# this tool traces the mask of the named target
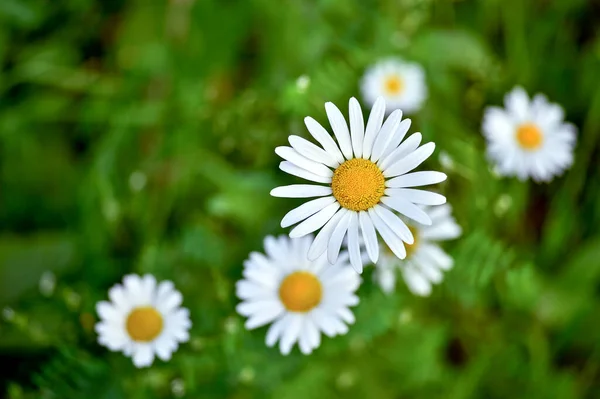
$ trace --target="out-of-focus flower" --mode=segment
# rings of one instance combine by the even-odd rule
[[[312,236],[294,239],[283,236],[277,237],[267,236],[264,241],[266,256],[256,252],[251,253],[249,259],[244,262],[243,279],[237,282],[236,288],[237,296],[243,301],[237,307],[238,313],[249,318],[244,325],[248,330],[272,323],[266,335],[266,344],[271,347],[278,341],[281,353],[287,356],[296,342],[303,354],[309,354],[320,345],[320,336],[321,332],[330,337],[345,334],[348,330],[347,324],[354,324],[355,318],[349,307],[357,305],[360,299],[354,294],[360,284],[360,279],[348,262],[348,255],[345,251],[341,253],[336,263],[331,266],[324,255],[313,261],[307,260],[307,254],[312,241]]]
[[[523,88],[517,87],[505,96],[505,108],[495,107],[488,107],[483,118],[483,132],[488,142],[488,156],[495,165],[499,174],[503,176],[517,176],[521,181],[531,177],[535,182],[550,181],[555,176],[561,174],[573,164],[573,148],[576,142],[576,129],[574,125],[564,122],[564,111],[559,105],[548,102],[547,98],[541,94],[536,95],[531,101]]]
[[[437,242],[456,238],[461,235],[461,229],[451,214],[451,206],[447,204],[426,210],[433,222],[431,226],[411,225],[410,228],[415,238],[414,243],[407,247],[407,256],[404,260],[400,261],[383,245],[379,261],[376,265],[375,279],[385,293],[389,293],[394,290],[396,281],[396,273],[399,268],[408,287],[415,295],[426,296],[430,294],[432,285],[441,282],[443,278],[442,271],[450,269],[453,265],[453,259],[440,248]]]
[[[401,109],[408,114],[419,111],[427,97],[427,88],[423,68],[418,64],[405,61],[399,58],[389,58],[381,61],[367,69],[361,83],[361,88],[363,97],[369,104],[373,105],[378,97],[383,97],[386,101],[390,110]]]
[[[332,103],[326,103],[325,108],[337,142],[331,136],[320,124],[310,117],[305,118],[306,125],[311,135],[321,144],[322,148],[298,136],[289,136],[290,147],[279,147],[274,151],[286,160],[279,165],[284,172],[324,185],[301,184],[278,187],[271,191],[271,195],[278,197],[299,198],[321,197],[310,201],[288,212],[282,220],[281,227],[287,227],[300,223],[289,233],[292,238],[301,237],[320,229],[308,253],[309,259],[314,260],[326,252],[330,264],[335,262],[347,232],[350,262],[357,272],[362,273],[363,264],[359,242],[359,228],[362,233],[368,254],[373,263],[377,262],[379,251],[376,230],[396,256],[402,259],[407,255],[402,241],[412,245],[414,239],[409,229],[394,211],[423,224],[431,224],[430,217],[415,204],[438,205],[445,203],[445,197],[439,194],[411,188],[442,182],[447,176],[441,172],[427,171],[409,173],[427,159],[435,149],[435,143],[428,143],[420,147],[421,133],[415,133],[402,142],[410,126],[410,119],[402,120],[402,111],[396,109],[383,124],[386,103],[381,97],[376,101],[365,128],[361,108],[355,97],[349,100],[350,130],[341,111]]]
[[[173,282],[164,281],[157,285],[156,279],[150,275],[126,275],[123,280],[123,284],[117,284],[109,290],[110,302],[102,301],[97,304],[96,308],[101,320],[96,326],[96,331],[99,335],[98,342],[112,351],[121,351],[127,356],[131,356],[135,367],[146,367],[152,365],[155,355],[162,360],[168,361],[181,343],[189,340],[188,330],[191,326],[188,309],[180,307],[183,295],[174,288]]]

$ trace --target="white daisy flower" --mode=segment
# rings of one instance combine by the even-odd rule
[[[376,266],[374,277],[384,292],[391,293],[395,288],[397,268],[401,270],[404,279],[410,291],[419,296],[428,296],[431,291],[432,285],[441,282],[443,277],[442,271],[451,269],[454,260],[441,249],[437,242],[456,238],[460,236],[462,230],[451,214],[451,208],[448,204],[426,210],[433,222],[431,226],[413,225],[409,226],[415,238],[413,245],[407,246],[407,257],[400,262],[384,244],[380,254],[380,259]]]
[[[521,181],[530,177],[536,182],[552,180],[554,176],[559,175],[573,164],[573,151],[576,141],[576,129],[574,125],[564,122],[564,111],[559,105],[550,103],[544,95],[538,94],[531,101],[522,87],[517,87],[505,96],[505,108],[495,107],[488,107],[483,118],[483,132],[488,142],[488,156],[496,165],[498,173],[503,176],[517,176]]]
[[[419,64],[407,62],[399,58],[389,58],[381,61],[367,69],[361,83],[361,88],[364,99],[370,104],[374,104],[378,97],[383,97],[386,101],[391,109],[401,109],[407,113],[412,113],[418,111],[427,97],[427,89],[424,70]]]
[[[348,324],[354,323],[355,317],[348,307],[357,305],[359,300],[355,293],[360,283],[360,278],[349,265],[347,252],[342,252],[335,264],[330,265],[324,255],[313,261],[307,260],[307,254],[312,241],[312,235],[294,240],[284,236],[277,237],[267,236],[264,241],[266,256],[256,252],[251,253],[249,259],[244,262],[243,279],[237,282],[236,287],[237,296],[243,301],[237,307],[238,313],[249,318],[245,323],[246,329],[253,329],[271,323],[266,338],[266,343],[270,348],[279,340],[280,353],[288,355],[296,342],[303,354],[309,354],[320,345],[320,332],[330,337],[348,332]]]
[[[385,103],[382,97],[376,101],[365,128],[361,108],[355,97],[349,100],[350,130],[339,109],[331,101],[325,104],[326,112],[337,140],[337,144],[326,130],[310,116],[304,120],[311,135],[321,144],[322,148],[298,136],[289,136],[290,147],[279,147],[274,151],[286,160],[279,165],[283,171],[323,185],[303,184],[284,186],[273,189],[270,194],[277,197],[301,198],[318,197],[286,213],[280,225],[286,227],[299,223],[290,233],[291,238],[301,237],[320,229],[308,253],[309,259],[313,261],[326,251],[330,264],[336,261],[344,237],[348,232],[348,247],[351,264],[360,273],[363,267],[359,242],[359,228],[362,233],[369,258],[376,264],[379,255],[378,232],[397,257],[404,258],[406,254],[403,241],[412,244],[414,239],[407,226],[394,212],[398,212],[420,223],[431,224],[431,218],[415,204],[438,205],[445,203],[445,197],[439,194],[412,188],[441,182],[447,178],[444,173],[429,171],[408,173],[425,161],[434,152],[435,144],[430,142],[420,147],[421,133],[415,133],[402,142],[410,126],[410,119],[402,120],[402,110],[393,111],[384,123]]]
[[[132,357],[134,365],[138,367],[146,367],[152,365],[155,355],[162,360],[167,361],[171,358],[172,353],[177,350],[178,344],[189,340],[188,330],[191,326],[188,309],[180,307],[183,295],[174,288],[173,282],[164,281],[157,285],[156,279],[150,275],[128,275],[123,278],[123,284],[117,284],[109,290],[110,302],[104,301],[97,303],[96,308],[101,320],[95,327],[98,337],[98,342],[112,351],[121,351],[127,356]]]

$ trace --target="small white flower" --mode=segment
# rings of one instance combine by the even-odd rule
[[[418,111],[427,97],[427,89],[424,70],[419,64],[407,62],[399,58],[389,58],[383,60],[372,66],[366,71],[361,83],[363,97],[369,104],[373,105],[378,97],[383,97],[386,101],[391,109],[400,109],[409,114]]]
[[[312,235],[294,240],[284,236],[277,237],[267,236],[264,241],[266,256],[256,252],[251,253],[249,259],[244,262],[243,279],[237,282],[236,287],[237,296],[243,301],[236,308],[241,315],[248,317],[244,327],[252,329],[272,323],[267,333],[266,344],[271,348],[279,339],[279,347],[282,354],[288,355],[296,342],[303,354],[309,354],[320,345],[320,332],[330,337],[348,332],[347,324],[354,323],[355,317],[348,307],[358,305],[358,297],[354,294],[360,283],[360,278],[349,265],[347,252],[342,252],[335,264],[330,265],[324,255],[313,261],[307,260],[307,254],[312,241]]]
[[[517,176],[521,181],[530,177],[536,182],[552,180],[554,176],[559,175],[573,164],[573,148],[576,142],[576,129],[574,125],[564,122],[564,111],[559,105],[550,103],[544,95],[538,94],[531,101],[522,87],[517,87],[505,96],[505,108],[495,107],[488,107],[483,118],[483,132],[488,142],[488,157],[496,164],[498,173],[503,176]]]
[[[301,184],[278,187],[271,191],[271,195],[278,197],[299,198],[321,197],[310,201],[288,212],[281,221],[281,227],[287,227],[300,223],[289,233],[292,238],[301,237],[320,229],[308,253],[309,259],[314,260],[326,252],[330,263],[335,263],[346,232],[348,236],[348,249],[351,263],[358,273],[362,272],[363,264],[359,242],[359,228],[362,233],[369,258],[376,264],[379,255],[378,232],[397,257],[404,258],[406,254],[403,241],[412,244],[414,240],[409,229],[394,211],[423,224],[431,224],[430,217],[415,204],[438,205],[445,203],[445,197],[439,194],[412,188],[437,183],[446,180],[446,175],[440,172],[428,171],[409,173],[427,159],[435,149],[435,143],[428,143],[420,147],[421,133],[415,133],[403,141],[411,123],[410,119],[402,120],[402,110],[393,111],[384,123],[385,101],[380,97],[374,105],[365,128],[361,107],[355,97],[349,100],[350,130],[341,111],[332,103],[326,103],[325,108],[337,142],[331,136],[320,124],[310,117],[305,118],[306,125],[311,135],[321,144],[322,148],[298,136],[289,136],[290,147],[279,147],[274,151],[286,161],[280,163],[280,168],[287,173],[324,185]]]
[[[181,343],[189,340],[188,330],[191,326],[188,309],[180,307],[183,295],[174,288],[173,282],[164,281],[157,285],[156,279],[150,275],[126,275],[123,280],[123,284],[117,284],[109,290],[110,302],[104,301],[97,303],[96,308],[101,320],[95,327],[98,337],[98,342],[112,351],[121,351],[127,356],[132,357],[135,367],[146,367],[152,365],[155,355],[162,360],[168,361]]]
[[[419,296],[428,296],[431,291],[431,285],[441,282],[443,277],[442,271],[450,269],[453,265],[453,259],[438,246],[436,242],[457,238],[461,233],[461,229],[451,215],[451,208],[448,204],[426,210],[434,223],[430,226],[410,226],[415,238],[414,244],[407,246],[407,256],[404,260],[400,261],[383,245],[379,261],[376,265],[375,279],[385,293],[389,293],[394,290],[396,281],[396,272],[399,267],[410,291]]]

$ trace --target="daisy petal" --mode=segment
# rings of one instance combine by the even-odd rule
[[[335,168],[340,165],[330,154],[325,151],[314,144],[299,136],[291,135],[288,139],[291,145],[298,153],[306,158],[315,162],[324,164],[333,168]]]
[[[406,251],[404,245],[402,241],[383,221],[374,210],[372,207],[368,212],[374,225],[376,229],[380,234],[387,245],[394,254],[400,259],[404,259],[406,256]]]
[[[331,195],[332,191],[330,187],[315,185],[311,185],[297,184],[295,185],[281,186],[271,190],[270,195],[275,197],[292,198],[300,198],[321,197]]]
[[[358,216],[356,212],[350,212],[351,217],[348,229],[348,250],[350,258],[351,264],[354,269],[358,274],[362,273],[363,267],[359,244],[359,227]]]
[[[403,268],[402,271],[404,279],[409,289],[413,294],[421,296],[429,296],[431,292],[431,285],[429,281],[418,272],[412,268]]]
[[[441,205],[446,203],[446,199],[443,195],[436,193],[424,190],[413,189],[403,188],[389,188],[385,190],[385,194],[391,197],[395,197],[399,196],[406,200],[416,204],[429,205]]]
[[[353,96],[349,101],[349,114],[351,137],[354,155],[357,159],[358,158],[362,157],[362,153],[364,137],[364,131],[365,129],[363,116],[361,108],[359,103]]]
[[[339,223],[342,218],[349,210],[342,208],[331,218],[319,232],[315,238],[309,250],[308,255],[308,259],[312,261],[317,259],[320,256],[327,250],[327,246],[334,230]]]
[[[352,217],[352,211],[347,211],[344,215],[335,228],[332,233],[328,245],[327,252],[327,256],[330,264],[334,264],[337,260],[342,243]]]
[[[320,228],[328,222],[340,207],[340,206],[336,201],[310,217],[291,230],[289,234],[290,238],[296,238],[301,237],[307,234],[311,233]]]
[[[372,263],[375,264],[377,263],[379,255],[379,244],[373,224],[367,212],[361,211],[359,214],[359,220],[362,233],[364,241],[366,246],[367,252]]]
[[[290,147],[280,146],[275,149],[275,153],[284,159],[299,167],[304,169],[314,174],[325,177],[330,177],[334,174],[328,167],[323,164],[309,159],[305,157],[299,153],[294,149]]]
[[[378,215],[390,228],[395,234],[399,236],[402,240],[408,244],[414,244],[414,238],[412,233],[406,224],[395,214],[384,206],[376,205],[373,209]]]
[[[370,160],[373,162],[377,162],[380,158],[383,153],[387,148],[390,141],[391,140],[400,124],[402,116],[402,110],[394,110],[390,115],[385,122],[376,138],[373,146]]]
[[[414,133],[405,141],[399,146],[387,155],[383,159],[378,162],[378,166],[379,166],[381,170],[385,170],[391,165],[395,163],[418,148],[422,139],[422,135],[419,133]]]
[[[305,203],[294,209],[288,212],[283,218],[281,222],[281,227],[285,228],[295,224],[303,220],[320,211],[327,206],[335,202],[335,198],[333,196],[324,197],[315,199]]]
[[[383,173],[385,177],[391,177],[401,175],[408,172],[412,170],[418,166],[428,158],[429,158],[435,149],[435,144],[431,142],[419,147],[419,148],[390,166],[389,168],[385,169]]]
[[[351,159],[353,156],[350,135],[346,121],[340,110],[332,102],[327,102],[325,105],[326,113],[332,128],[335,136],[337,139],[342,152],[347,159]]]
[[[279,168],[283,171],[289,174],[308,180],[315,182],[322,183],[331,183],[331,177],[325,177],[317,175],[304,169],[299,167],[288,161],[283,161],[279,164]]]
[[[372,150],[376,137],[379,132],[381,128],[385,112],[385,101],[382,97],[378,97],[373,106],[367,123],[363,145],[363,158],[368,159],[370,158]]]
[[[306,126],[310,134],[319,142],[326,152],[330,154],[335,158],[338,163],[343,163],[344,159],[342,154],[339,148],[331,136],[317,121],[310,117],[306,117],[304,120]]]
[[[400,123],[395,132],[388,145],[381,156],[380,161],[384,159],[396,149],[404,138],[409,129],[411,125],[411,119],[405,119]]]
[[[383,203],[396,211],[422,224],[431,226],[432,222],[428,215],[421,209],[417,206],[403,198],[398,196],[392,197],[385,197],[380,198]]]
[[[422,171],[405,174],[386,181],[386,186],[392,188],[397,188],[414,187],[428,185],[432,184],[436,184],[446,180],[447,176],[443,173],[434,171]]]

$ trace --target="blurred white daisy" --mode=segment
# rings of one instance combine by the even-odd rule
[[[101,320],[95,327],[98,337],[98,342],[112,351],[121,351],[127,356],[131,356],[135,367],[146,367],[152,365],[155,355],[162,360],[167,361],[171,358],[172,353],[176,351],[179,343],[188,341],[189,337],[188,330],[191,326],[188,309],[180,307],[183,295],[174,288],[173,282],[164,281],[157,285],[156,279],[150,275],[126,275],[123,280],[123,284],[117,284],[109,290],[110,302],[104,301],[97,303],[96,308]]]
[[[448,204],[426,210],[433,222],[431,226],[413,225],[409,226],[415,238],[413,245],[407,246],[407,257],[401,261],[396,258],[385,245],[382,245],[379,261],[376,265],[374,277],[384,292],[390,293],[395,289],[397,271],[399,268],[410,291],[419,296],[428,296],[431,291],[432,285],[441,282],[443,277],[442,271],[450,269],[453,265],[453,259],[441,249],[437,242],[456,238],[460,236],[462,230],[451,214],[451,208]]]
[[[549,103],[545,95],[537,94],[531,102],[526,93],[522,87],[517,87],[505,96],[505,108],[495,107],[488,107],[483,118],[483,132],[488,142],[488,156],[495,164],[497,172],[503,176],[517,176],[521,181],[530,177],[536,182],[552,180],[554,176],[559,175],[573,163],[573,149],[576,142],[576,129],[574,125],[564,122],[564,111],[558,104]]]
[[[399,58],[389,58],[381,61],[367,69],[361,83],[361,88],[364,99],[370,104],[373,105],[378,97],[383,97],[386,101],[390,109],[400,109],[409,114],[418,111],[427,97],[427,88],[423,69],[419,64],[407,62]]]
[[[291,238],[301,237],[320,229],[308,253],[309,259],[315,260],[326,251],[330,263],[335,263],[344,237],[348,232],[348,247],[351,264],[360,273],[363,267],[359,242],[359,227],[363,237],[369,257],[376,264],[379,255],[378,232],[397,257],[404,258],[406,254],[403,241],[412,244],[413,238],[409,229],[394,211],[423,224],[431,224],[430,217],[415,204],[438,205],[445,203],[445,197],[439,194],[411,188],[442,182],[447,176],[441,172],[428,171],[408,173],[425,161],[434,152],[435,144],[430,142],[420,147],[421,133],[415,133],[402,142],[410,126],[410,119],[402,120],[402,111],[393,111],[384,123],[385,101],[381,97],[375,102],[365,129],[361,108],[355,97],[349,100],[350,130],[341,111],[332,103],[326,103],[325,108],[337,142],[331,136],[320,124],[310,117],[305,118],[306,125],[311,135],[321,144],[322,148],[298,136],[289,136],[290,147],[279,147],[274,151],[286,160],[279,165],[283,171],[323,185],[301,184],[278,187],[271,191],[271,195],[278,197],[301,198],[318,197],[286,213],[280,225],[286,227],[299,223],[290,233]]]
[[[249,318],[245,323],[246,329],[253,329],[271,323],[266,338],[266,344],[271,348],[278,340],[281,353],[287,355],[296,342],[303,354],[309,354],[320,345],[320,332],[330,337],[348,332],[347,324],[354,323],[355,317],[348,307],[357,305],[359,300],[355,293],[360,283],[360,278],[349,265],[347,252],[342,252],[335,264],[330,265],[324,255],[313,261],[309,261],[306,256],[312,241],[312,235],[294,240],[284,236],[277,237],[267,236],[264,241],[266,256],[256,252],[251,253],[249,259],[244,262],[243,279],[237,282],[236,287],[237,296],[243,301],[237,307],[238,313]]]

